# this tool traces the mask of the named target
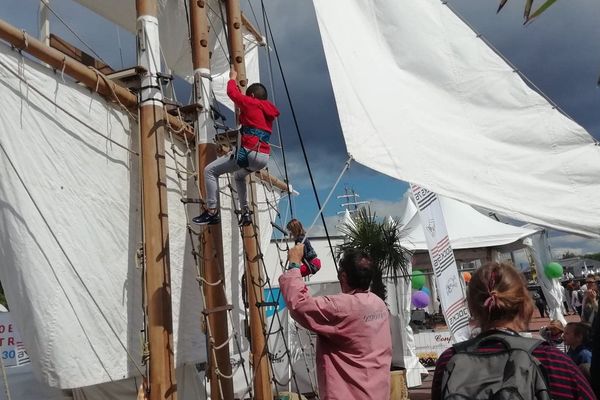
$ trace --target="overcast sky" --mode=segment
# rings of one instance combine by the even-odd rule
[[[522,26],[523,0],[511,0],[500,14],[496,15],[497,2],[488,0],[451,0],[450,4],[537,86],[596,138],[600,140],[600,93],[596,85],[600,72],[600,9],[597,0],[559,1],[536,21],[528,26]],[[346,157],[346,150],[337,117],[335,103],[311,0],[264,0],[293,104],[322,202],[341,170]],[[69,0],[51,0],[52,8],[104,59],[115,68],[135,65],[134,41],[132,36]],[[281,122],[287,152],[291,183],[302,193],[294,200],[294,212],[308,225],[314,217],[317,209],[287,102],[280,79],[275,79],[275,100],[282,111]],[[363,200],[371,200],[373,209],[380,215],[396,215],[398,203],[407,188],[406,184],[380,174],[354,163],[335,194],[341,194],[345,186],[357,190]],[[37,0],[0,0],[0,18],[37,35]],[[555,252],[560,254],[567,250],[580,253],[600,251],[600,242],[553,232],[552,243]],[[51,20],[51,30],[81,48],[86,48],[53,16]],[[324,213],[333,226],[340,203],[334,197]],[[241,2],[249,17],[253,17],[247,0]],[[260,15],[260,1],[252,0],[253,9]],[[259,16],[258,26],[262,29],[262,22]]]

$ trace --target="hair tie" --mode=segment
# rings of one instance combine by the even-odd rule
[[[496,306],[497,302],[497,296],[496,291],[493,291],[489,293],[489,297],[485,300],[484,305],[488,310],[488,312],[491,312],[494,306]]]
[[[488,282],[488,297],[484,302],[484,306],[487,307],[489,313],[493,308],[493,307],[497,305],[497,293],[495,289],[496,279],[496,271],[492,271],[490,278]]]

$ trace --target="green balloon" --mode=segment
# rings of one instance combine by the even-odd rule
[[[559,263],[555,262],[550,262],[545,266],[544,270],[547,277],[551,279],[559,278],[563,276],[563,268]]]
[[[412,279],[412,288],[418,290],[420,290],[424,286],[426,282],[426,278],[422,271],[418,270],[413,270]]]

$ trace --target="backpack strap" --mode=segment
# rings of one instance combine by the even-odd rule
[[[508,350],[519,349],[525,351],[531,355],[534,350],[545,341],[542,340],[522,337],[517,335],[513,335],[500,332],[496,333],[488,334],[482,334],[472,339],[453,345],[456,353],[469,353],[476,352],[482,344],[489,342],[500,342]]]

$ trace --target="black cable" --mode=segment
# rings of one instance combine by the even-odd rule
[[[223,8],[221,4],[221,2],[219,2],[219,7],[221,20],[226,41],[227,44],[231,43],[229,39],[229,35],[228,26],[226,22],[225,17],[223,13]],[[233,63],[233,54],[231,54],[231,48],[226,54],[227,59],[230,65],[234,64]]]
[[[277,118],[276,123],[278,136],[281,147],[283,162],[285,178],[285,182],[287,186],[288,197],[290,213],[292,218],[294,218],[294,213],[292,199],[292,194],[290,190],[289,179],[286,158],[285,148],[283,138],[280,127],[279,121]],[[271,52],[269,48],[269,39],[267,35],[267,39],[266,49],[268,61],[270,79],[274,93],[274,80],[272,64]],[[264,2],[261,0],[261,4],[262,10],[265,35],[267,34],[266,11],[264,6]],[[250,2],[252,12],[256,20],[256,16]],[[271,38],[272,41],[272,35]]]
[[[319,211],[321,208],[321,204],[316,187],[304,144],[297,119],[294,109],[281,63],[277,49],[272,33],[268,17],[265,10],[264,16],[273,47],[278,64],[285,90],[296,131],[297,132],[303,155],[317,204]],[[338,268],[334,250],[331,241],[324,216],[322,212],[320,215],[328,242],[336,271],[338,271]],[[261,0],[262,6],[264,10],[264,0]]]

